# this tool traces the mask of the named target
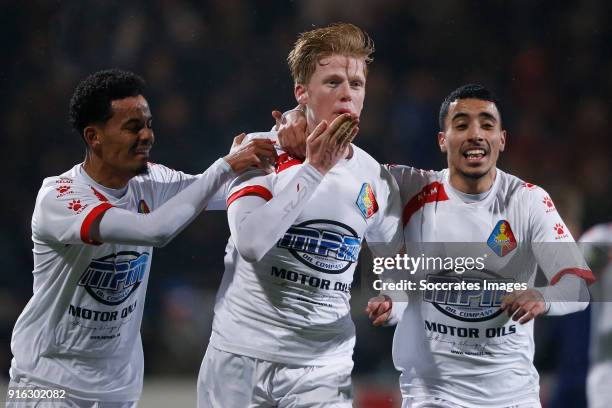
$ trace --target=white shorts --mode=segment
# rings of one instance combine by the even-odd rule
[[[441,398],[433,397],[409,397],[403,399],[402,404],[402,408],[466,408],[465,406],[461,405],[445,400]],[[538,403],[523,403],[521,404],[509,406],[505,408],[541,408],[541,405]]]
[[[6,408],[137,408],[137,401],[120,402],[95,401],[83,399],[70,395],[68,390],[60,399],[49,398],[45,396],[37,398],[18,399],[14,398],[9,398],[9,394],[7,391],[6,404]],[[37,384],[29,381],[27,382],[23,381],[17,382],[11,379],[9,383],[9,391],[18,389],[27,390],[50,390],[49,386]]]
[[[221,351],[209,345],[201,365],[197,386],[198,408],[265,408],[269,407],[288,408],[352,408],[352,399],[351,373],[353,366],[352,359],[338,364],[322,366],[306,366],[281,364]]]
[[[587,381],[587,396],[589,408],[610,408],[612,401],[612,362],[608,361],[609,362],[600,363],[593,365],[589,370]]]

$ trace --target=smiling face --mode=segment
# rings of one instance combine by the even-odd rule
[[[100,159],[103,169],[114,177],[130,178],[139,174],[146,173],[150,150],[154,141],[154,136],[152,128],[152,118],[147,100],[141,95],[111,101],[112,116],[101,125],[91,125],[85,128],[84,134],[94,155]]]
[[[350,113],[359,117],[364,104],[366,79],[365,72],[365,59],[335,54],[320,59],[315,70],[307,84],[295,84],[295,96],[298,103],[306,107],[306,115],[309,133],[322,121],[325,120],[329,123],[342,113]]]
[[[444,120],[444,130],[438,134],[438,140],[441,151],[447,154],[447,158],[451,184],[462,192],[475,194],[486,191],[490,188],[495,178],[497,161],[500,153],[505,148],[506,132],[501,127],[501,118],[495,103],[489,101],[472,98],[458,99],[450,103],[447,115]]]

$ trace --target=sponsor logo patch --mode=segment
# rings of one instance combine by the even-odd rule
[[[480,289],[474,290],[427,290],[423,292],[423,300],[430,303],[442,313],[454,319],[466,322],[479,322],[493,319],[500,315],[503,311],[498,307],[501,305],[502,299],[507,293],[505,290],[490,290],[485,288],[485,279],[488,284],[509,284],[515,282],[513,279],[505,279],[492,272],[484,270],[479,277],[458,276],[454,274],[451,276],[452,271],[447,274],[441,275],[427,275],[427,283],[442,283],[461,284],[461,282],[477,284]]]
[[[339,274],[347,270],[351,265],[357,261],[361,245],[361,239],[351,227],[339,222],[328,220],[310,220],[290,227],[284,235],[277,243],[277,247],[287,249],[298,261],[315,270],[326,273]]]
[[[116,254],[111,254],[97,259],[93,259],[81,276],[77,285],[84,287],[91,296],[98,301],[106,305],[117,305],[122,303],[134,292],[138,289],[145,275],[150,256],[147,252],[140,253],[132,251],[123,251]]]

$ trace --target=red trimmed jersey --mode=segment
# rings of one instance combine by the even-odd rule
[[[360,148],[353,146],[353,158],[340,161],[324,178],[311,197],[307,206],[284,235],[259,262],[249,263],[239,255],[231,236],[226,249],[225,271],[215,308],[211,345],[224,351],[279,363],[305,365],[323,365],[351,358],[355,341],[355,329],[350,314],[350,293],[355,269],[363,240],[370,244],[383,243],[372,250],[389,251],[384,256],[394,255],[403,243],[400,225],[401,207],[397,185],[387,170]],[[257,196],[269,201],[282,189],[302,166],[300,162],[281,153],[274,173],[266,175],[256,172],[244,174],[234,181],[229,191],[228,205],[247,196]],[[274,223],[275,219],[262,219],[261,223]]]
[[[97,184],[86,175],[79,164],[60,176],[45,179],[38,194],[32,219],[32,238],[34,245],[33,296],[16,322],[11,343],[13,358],[10,372],[13,379],[26,378],[39,383],[71,390],[81,397],[100,400],[129,401],[138,399],[142,389],[143,363],[140,329],[153,247],[96,243],[88,236],[91,223],[105,211],[112,207],[138,212],[152,211],[190,184],[196,178],[158,165],[150,164],[148,174],[131,178],[121,198],[115,198],[112,191]]]
[[[591,281],[593,277],[571,235],[546,191],[498,169],[492,189],[475,202],[465,199],[449,185],[448,171],[426,171],[404,166],[390,166],[389,170],[398,182],[404,207],[403,212],[404,233],[407,253],[413,257],[426,256],[458,259],[462,257],[482,257],[485,268],[474,274],[442,273],[434,266],[416,271],[415,282],[478,282],[483,289],[486,281],[490,283],[524,283],[533,288],[538,265],[553,285],[565,274],[572,273]],[[400,383],[403,397],[435,396],[468,407],[501,407],[538,401],[539,376],[532,362],[534,353],[533,320],[523,326],[513,321],[499,309],[503,291],[448,292],[443,290],[419,290],[409,292],[409,302],[396,329],[393,346],[394,363],[401,372]]]

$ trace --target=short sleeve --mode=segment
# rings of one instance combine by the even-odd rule
[[[574,274],[584,279],[589,283],[594,282],[594,276],[585,261],[581,251],[576,244],[568,228],[557,211],[551,198],[546,191],[538,187],[533,187],[526,191],[529,210],[529,223],[532,249],[538,264],[553,285],[565,275]]]
[[[66,178],[48,182],[41,189],[36,203],[32,220],[32,228],[33,238],[49,243],[74,244],[83,244],[100,245],[90,238],[90,229],[93,222],[113,205],[101,194],[89,185],[79,183]]]
[[[395,254],[399,251],[403,244],[403,231],[401,221],[401,215],[402,211],[400,194],[398,184],[387,168],[380,166],[380,175],[376,183],[375,196],[379,208],[375,216],[374,222],[368,226],[365,235],[366,240],[373,253],[377,256],[390,256]]]

